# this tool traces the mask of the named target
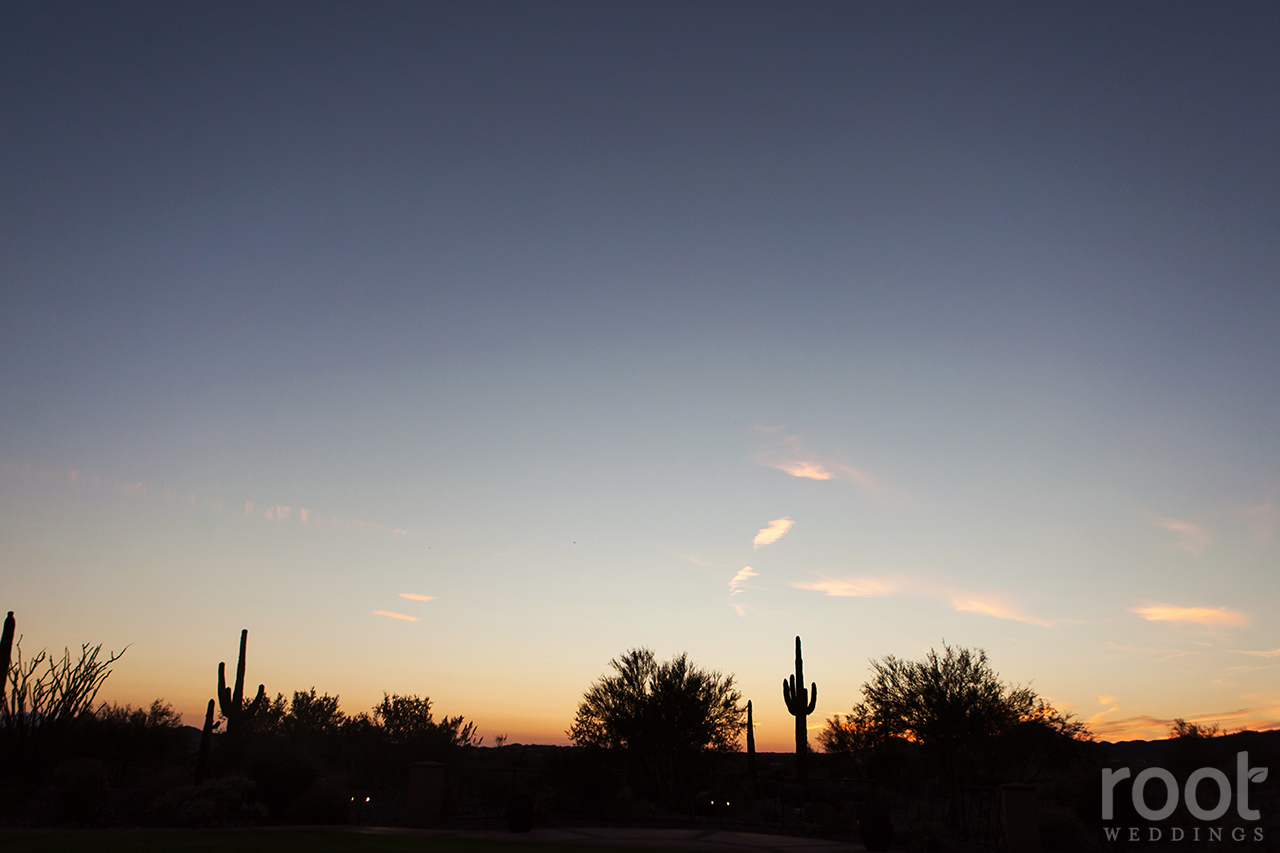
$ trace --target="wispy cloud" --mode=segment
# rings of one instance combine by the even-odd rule
[[[758,448],[752,455],[752,459],[758,464],[780,470],[793,477],[822,481],[834,480],[852,483],[874,498],[885,499],[894,496],[896,490],[880,478],[852,465],[812,452],[805,447],[801,436],[784,435],[780,427],[757,427],[756,431],[771,436],[766,444]]]
[[[893,594],[901,588],[901,584],[894,581],[868,577],[856,577],[858,578],[833,579],[811,582],[797,582],[790,584],[796,588],[820,592],[835,597],[879,597]]]
[[[1265,658],[1271,658],[1280,657],[1280,648],[1269,651],[1230,650],[1233,652],[1232,653],[1248,655]]]
[[[728,585],[731,590],[731,596],[741,592],[740,585],[751,578],[760,576],[750,566],[746,566],[738,571],[728,583]]]
[[[291,522],[296,518],[298,523],[317,530],[363,531],[388,534],[399,537],[412,535],[408,530],[376,522],[337,516],[326,517],[304,508],[296,512],[289,506],[243,500],[243,513],[245,517],[278,522]],[[178,496],[187,492],[189,506],[222,512],[228,504],[239,507],[240,501],[166,486],[153,486],[141,481],[123,481],[107,480],[106,489],[136,498],[146,498],[155,503],[171,503],[185,500]],[[101,489],[104,485],[100,476],[78,469],[61,469],[57,470],[37,468],[30,463],[18,464],[0,460],[0,473],[47,480],[54,477],[77,489]]]
[[[1145,714],[1128,716],[1120,719],[1106,721],[1099,719],[1104,714],[1118,710],[1118,706],[1091,718],[1087,721],[1094,734],[1103,740],[1116,741],[1141,739],[1154,740],[1168,738],[1174,719]],[[1249,707],[1220,712],[1209,712],[1178,715],[1187,722],[1211,726],[1215,724],[1220,725],[1224,731],[1254,730],[1259,731],[1275,728],[1280,707]]]
[[[817,462],[806,460],[780,460],[775,462],[767,464],[794,477],[817,480],[828,480],[833,479],[834,475]]]
[[[398,594],[401,598],[418,601],[430,601],[434,600],[435,596],[426,595],[415,593],[405,593],[403,592]]]
[[[1007,594],[1000,592],[982,592],[960,588],[948,583],[921,579],[862,576],[838,579],[827,579],[811,582],[794,582],[791,587],[820,592],[833,597],[881,597],[895,595],[925,598],[943,603],[954,611],[978,613],[996,618],[1049,627],[1050,622],[1027,613]]]
[[[1229,610],[1225,607],[1184,607],[1168,604],[1154,603],[1146,606],[1130,608],[1130,612],[1134,613],[1149,621],[1162,621],[1199,624],[1206,626],[1224,625],[1229,626],[1243,626],[1247,621],[1241,612]]]
[[[379,610],[375,610],[372,614],[405,621],[414,622],[419,621],[417,617],[391,611]]]
[[[763,546],[771,544],[777,541],[787,534],[795,524],[788,516],[770,521],[767,526],[759,530],[753,540],[753,547],[757,549]]]
[[[1209,545],[1212,538],[1208,529],[1201,525],[1190,522],[1167,518],[1159,518],[1154,521],[1154,525],[1178,535],[1178,539],[1174,547],[1198,557]]]
[[[1102,694],[1100,695],[1096,695],[1095,698],[1100,704],[1105,705],[1111,704],[1115,702],[1116,697],[1110,695]]]
[[[980,613],[997,618],[1045,626],[1050,623],[1025,613],[1008,601],[1001,595],[984,595],[954,592],[949,595],[951,607],[956,611]]]

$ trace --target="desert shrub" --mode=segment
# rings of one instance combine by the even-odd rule
[[[77,755],[92,755],[114,767],[153,764],[168,760],[184,760],[189,740],[180,716],[169,704],[158,698],[148,708],[135,708],[130,705],[102,704],[91,714],[82,715],[74,729],[72,748]]]
[[[238,775],[225,775],[197,785],[188,784],[176,786],[151,803],[148,816],[159,826],[186,827],[211,827],[252,825],[266,815],[265,807],[256,800],[256,786],[251,779]]]
[[[55,770],[52,781],[53,795],[53,820],[60,825],[92,825],[105,802],[108,786],[108,770],[101,760],[86,758],[77,758],[63,763]]]
[[[342,776],[335,774],[329,774],[316,780],[290,802],[285,815],[288,822],[297,824],[316,825],[346,824],[349,820],[351,804],[351,793]]]

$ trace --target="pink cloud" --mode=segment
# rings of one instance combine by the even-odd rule
[[[893,497],[899,492],[879,478],[854,466],[813,453],[804,448],[800,436],[782,435],[779,427],[757,427],[755,431],[770,434],[769,445],[758,449],[752,457],[757,464],[783,471],[793,477],[823,481],[834,480],[853,483],[872,497],[883,500]]]
[[[749,566],[747,566],[738,571],[732,579],[728,583],[731,590],[731,595],[735,595],[743,590],[739,589],[739,585],[753,577],[760,576]]]
[[[1161,518],[1153,522],[1156,526],[1177,534],[1179,538],[1174,546],[1194,556],[1200,555],[1209,545],[1212,537],[1208,529],[1195,523],[1166,518]]]
[[[815,462],[804,460],[787,460],[771,463],[771,467],[777,468],[794,477],[818,480],[831,480],[834,475],[819,464]]]
[[[1246,619],[1242,613],[1222,607],[1211,608],[1207,607],[1183,607],[1169,604],[1155,603],[1147,606],[1130,608],[1130,612],[1134,613],[1149,621],[1163,621],[1198,624],[1206,626],[1222,625],[1227,626],[1242,626],[1246,624]]]
[[[834,597],[881,597],[895,595],[924,598],[940,602],[958,612],[970,612],[1008,620],[1049,627],[1049,622],[1024,612],[1008,595],[998,592],[980,592],[959,588],[947,583],[909,578],[862,577],[791,583],[794,588],[821,592]]]
[[[380,610],[374,610],[374,614],[394,619],[412,622],[418,621],[417,617],[390,611]]]
[[[784,537],[795,524],[788,516],[770,521],[767,526],[759,530],[753,540],[753,547],[757,549],[763,546],[771,544]]]

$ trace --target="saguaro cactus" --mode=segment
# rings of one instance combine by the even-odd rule
[[[13,611],[9,611],[3,626],[3,632],[0,636],[0,702],[5,698],[5,687],[10,665],[12,648],[16,627],[16,623]]]
[[[752,709],[752,703],[749,699],[747,706],[747,742],[748,774],[750,779],[754,781],[756,777],[756,757],[754,731]]]
[[[817,692],[816,683],[811,683],[811,691],[805,689],[803,682],[803,665],[801,651],[801,639],[797,635],[796,640],[795,673],[789,678],[783,680],[783,695],[788,710],[796,719],[795,729],[797,764],[797,773],[800,778],[807,778],[807,755],[808,749],[807,718],[815,709]]]
[[[244,698],[245,661],[247,641],[247,629],[243,629],[241,635],[237,671],[233,691],[227,687],[225,677],[225,662],[220,662],[218,669],[218,701],[222,715],[227,721],[227,734],[232,737],[241,730],[243,725],[249,721],[265,703],[265,686],[260,683],[256,697],[246,705]]]
[[[203,782],[207,774],[214,722],[215,701],[211,698],[208,703],[207,710],[198,751],[195,781],[198,786]]]

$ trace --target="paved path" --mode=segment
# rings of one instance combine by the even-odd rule
[[[822,839],[710,829],[628,828],[597,827],[581,828],[536,828],[526,834],[499,830],[401,830],[370,827],[355,831],[374,833],[408,833],[469,840],[530,844],[576,844],[596,846],[688,851],[692,853],[864,853],[865,848],[860,844]]]

